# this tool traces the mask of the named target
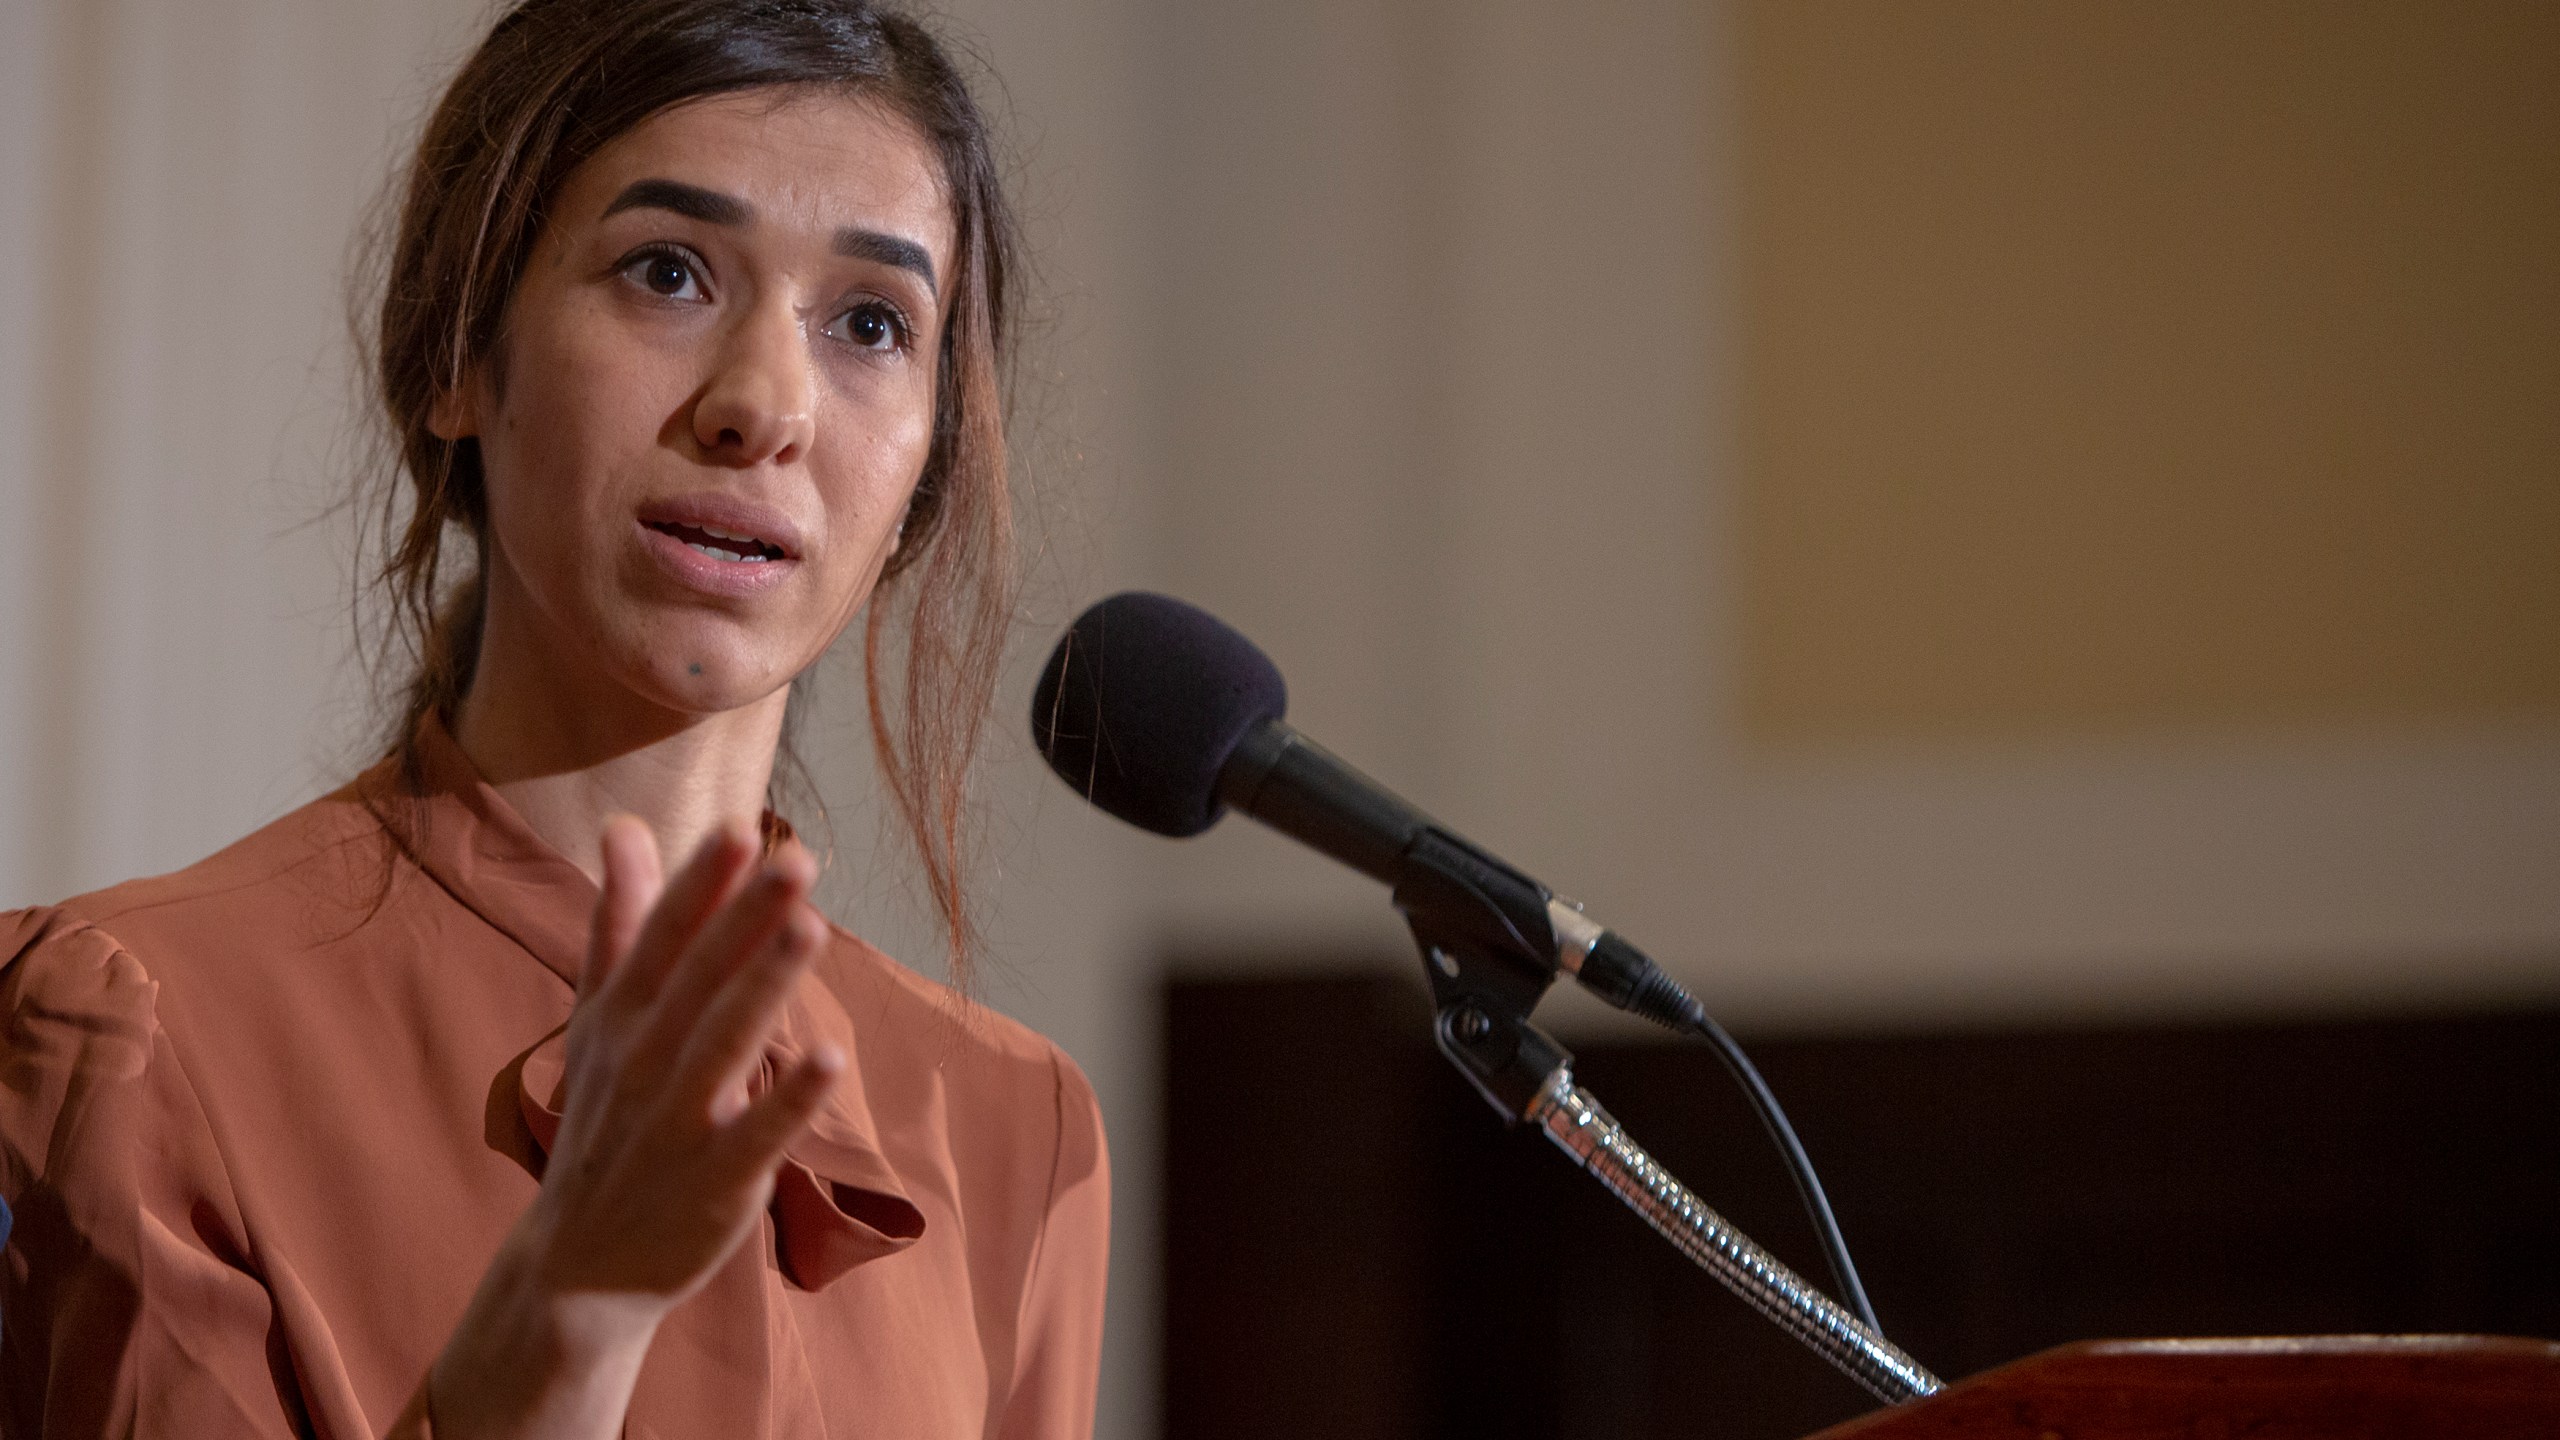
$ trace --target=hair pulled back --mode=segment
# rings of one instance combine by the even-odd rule
[[[394,461],[360,509],[376,559],[366,561],[380,611],[372,651],[379,674],[400,674],[393,750],[414,778],[413,736],[429,714],[450,725],[478,661],[488,544],[485,480],[475,440],[443,441],[429,427],[433,406],[500,355],[507,306],[551,202],[576,166],[650,116],[691,99],[762,88],[812,89],[860,97],[906,119],[936,152],[954,222],[956,249],[937,368],[931,445],[900,541],[865,612],[865,685],[878,768],[950,940],[953,980],[965,985],[975,940],[963,878],[967,781],[993,688],[1012,600],[1013,550],[1001,385],[1009,364],[1015,243],[985,120],[944,49],[914,19],[861,0],[523,0],[502,17],[441,96],[404,178],[384,254],[380,310],[368,329],[375,395]]]

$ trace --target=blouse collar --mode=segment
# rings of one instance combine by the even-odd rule
[[[396,759],[366,777],[378,798],[424,801],[401,827],[403,844],[423,870],[458,901],[522,947],[574,989],[582,969],[599,890],[587,876],[543,840],[485,780],[438,719],[430,714],[419,726],[412,744],[420,790],[414,797],[401,794]],[[925,1222],[881,1150],[859,1063],[841,1072],[829,1099],[788,1152],[777,1174],[774,1211],[779,1262],[796,1284],[820,1290],[856,1266],[903,1250],[921,1236]],[[824,987],[810,978],[789,1005],[754,1083],[770,1084],[801,1055],[830,1042],[853,1056],[857,1039],[850,1018]],[[519,1064],[519,1111],[546,1154],[559,1128],[558,1089],[565,1071],[563,1037],[556,1031]],[[766,816],[768,840],[788,833],[776,816]]]
[[[540,837],[487,782],[433,713],[421,721],[412,744],[424,803],[403,838],[417,863],[462,903],[524,948],[574,989],[581,972],[599,892],[593,881]]]

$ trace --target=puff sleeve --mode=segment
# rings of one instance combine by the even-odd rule
[[[276,1335],[271,1297],[248,1267],[240,1217],[211,1131],[155,1014],[157,988],[142,966],[106,933],[56,910],[0,914],[0,1198],[14,1217],[0,1264],[0,1436],[9,1440],[116,1435],[289,1436],[311,1428],[297,1401],[291,1358]]]

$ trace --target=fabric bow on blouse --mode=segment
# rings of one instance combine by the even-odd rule
[[[881,1155],[858,1071],[847,1069],[800,1138],[790,1146],[777,1173],[772,1208],[782,1269],[802,1289],[821,1291],[859,1264],[904,1250],[922,1235],[926,1223]],[[546,1156],[560,1131],[566,1065],[565,1034],[553,1034],[523,1060],[517,1090],[520,1113]],[[849,1027],[827,1025],[802,1001],[794,999],[750,1084],[751,1093],[762,1093],[803,1056],[830,1042],[851,1054]]]

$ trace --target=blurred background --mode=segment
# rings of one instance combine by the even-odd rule
[[[1504,1134],[1428,1053],[1415,964],[1381,893],[1240,823],[1180,845],[1122,830],[1048,779],[1020,733],[1031,669],[1083,602],[1129,586],[1183,594],[1252,633],[1286,670],[1300,727],[1636,937],[1761,1051],[1826,1175],[1889,1330],[1949,1375],[2086,1334],[2560,1326],[2560,254],[2560,11],[2534,0],[2306,4],[1522,0],[950,0],[945,16],[991,71],[1041,272],[1041,315],[1017,408],[1037,553],[986,806],[992,1002],[1060,1039],[1104,1096],[1119,1191],[1103,1434],[1607,1434],[1672,1421],[1788,1435],[1857,1411],[1858,1393],[1787,1350],[1530,1137]],[[352,239],[439,83],[488,16],[482,0],[6,0],[0,33],[0,779],[0,905],[43,901],[194,860],[351,773],[379,737],[351,639],[349,526],[331,507],[359,454],[343,315]],[[1692,1185],[1808,1272],[1819,1262],[1763,1145],[1711,1067],[1560,995],[1545,1012],[1603,1096]],[[820,678],[809,739],[839,850],[827,884],[839,918],[908,956],[936,953],[870,791],[853,654]]]

